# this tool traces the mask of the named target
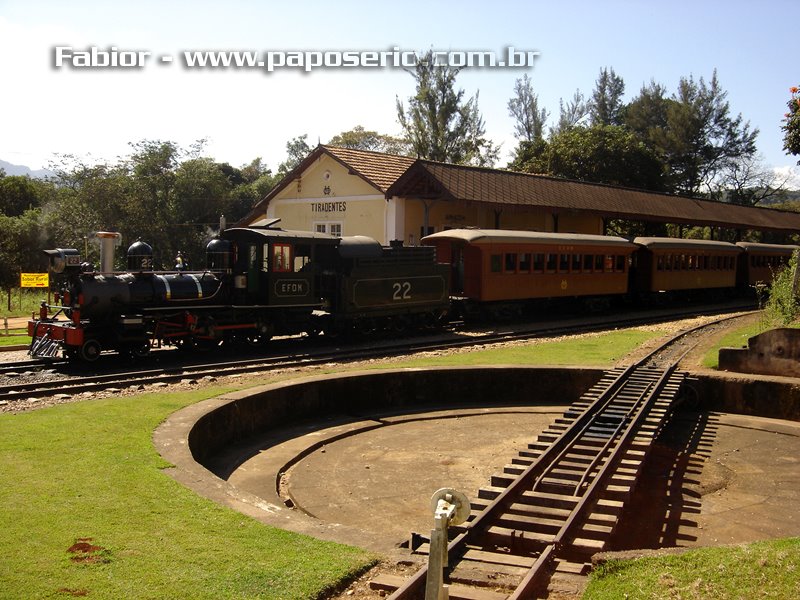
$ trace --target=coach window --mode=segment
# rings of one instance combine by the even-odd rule
[[[553,254],[546,254],[546,270],[549,272],[555,272],[556,268],[557,260],[557,255]]]
[[[498,273],[502,271],[502,255],[498,254],[494,254],[490,256],[490,270],[494,273]]]
[[[588,273],[592,272],[593,260],[593,255],[589,254],[585,254],[587,255],[583,255],[583,271]]]
[[[604,257],[603,256],[598,254],[599,255],[594,255],[594,271],[597,272],[603,272]]]
[[[519,272],[523,273],[529,273],[531,269],[531,259],[532,255],[529,253],[520,253],[518,256],[518,268]]]
[[[624,255],[617,255],[616,258],[616,265],[615,270],[618,272],[625,272],[625,268],[626,258]]]
[[[565,272],[563,273],[569,272],[569,254],[560,254],[559,267],[559,272]]]
[[[544,269],[545,259],[545,255],[541,253],[538,253],[534,255],[533,271],[541,273]]]
[[[571,271],[575,273],[580,273],[582,265],[582,255],[578,254],[572,255],[572,260]]]
[[[505,273],[515,273],[517,264],[517,253],[505,253]]]
[[[657,255],[657,264],[656,269],[659,271],[663,271],[665,266],[664,263],[664,257],[663,255],[659,255],[658,257]]]
[[[291,253],[291,246],[287,244],[274,244],[272,256],[273,258],[273,272],[292,272]]]

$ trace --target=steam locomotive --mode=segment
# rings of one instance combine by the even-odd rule
[[[108,246],[102,248],[100,272],[81,262],[77,249],[46,250],[52,271],[61,281],[54,306],[43,303],[38,319],[30,320],[27,331],[32,338],[30,354],[37,357],[54,357],[63,352],[66,357],[92,362],[106,349],[144,357],[154,345],[173,345],[181,347],[214,346],[221,342],[260,345],[275,336],[305,333],[334,335],[353,330],[368,333],[379,329],[399,332],[412,327],[433,327],[445,320],[449,307],[449,267],[435,263],[433,247],[382,246],[375,240],[362,236],[339,238],[325,234],[282,230],[273,221],[259,226],[226,229],[206,246],[206,268],[201,271],[152,271],[153,255],[151,246],[139,240],[127,249],[127,272],[111,272]],[[107,239],[117,234],[98,234]]]

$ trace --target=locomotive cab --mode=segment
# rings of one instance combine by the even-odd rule
[[[321,297],[319,291],[319,264],[339,242],[339,238],[319,233],[287,231],[270,227],[229,228],[221,236],[221,241],[227,241],[232,244],[233,252],[232,270],[237,301],[249,304],[292,307],[317,307],[321,305]]]

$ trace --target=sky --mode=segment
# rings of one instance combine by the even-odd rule
[[[406,101],[416,90],[412,76],[401,67],[319,67],[307,73],[298,68],[221,68],[189,69],[182,64],[184,51],[309,52],[424,52],[430,49],[447,52],[493,51],[505,59],[507,48],[538,53],[528,67],[462,69],[456,82],[468,98],[477,92],[488,138],[502,145],[500,165],[504,167],[516,145],[507,105],[517,80],[527,73],[553,126],[558,119],[560,99],[570,100],[577,89],[589,98],[601,68],[611,67],[624,81],[626,102],[653,79],[673,94],[681,77],[711,78],[715,70],[733,111],[761,131],[756,142],[766,167],[798,173],[797,159],[784,153],[781,126],[791,86],[799,84],[796,26],[800,19],[798,0],[705,0],[658,2],[626,0],[519,1],[493,0],[453,2],[407,0],[391,3],[376,1],[178,1],[0,0],[0,159],[35,169],[46,167],[67,153],[87,162],[113,161],[132,152],[129,144],[142,140],[170,140],[185,148],[204,138],[204,155],[240,167],[259,157],[273,170],[286,158],[286,141],[305,133],[311,147],[358,125],[383,133],[399,135],[396,99]],[[149,52],[142,68],[71,68],[70,63],[93,46],[101,51]],[[56,66],[57,47],[64,47],[62,66]]]

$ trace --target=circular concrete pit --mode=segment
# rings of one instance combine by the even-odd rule
[[[453,487],[472,497],[545,427],[600,377],[599,369],[494,367],[385,371],[312,378],[237,393],[195,405],[173,415],[154,435],[163,456],[176,465],[171,475],[199,492],[271,525],[389,553],[414,532],[428,533],[432,525],[429,498],[437,488]],[[793,380],[716,377],[700,377],[691,382],[700,399],[699,405],[679,411],[653,450],[644,476],[613,541],[614,549],[709,545],[800,535],[800,457],[800,424],[793,421],[799,402]],[[752,413],[730,415],[726,410]]]

